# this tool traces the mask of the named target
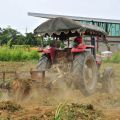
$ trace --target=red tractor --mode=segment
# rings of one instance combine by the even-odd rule
[[[101,78],[101,76],[99,72],[99,70],[101,63],[101,56],[96,54],[96,48],[98,48],[98,41],[102,41],[106,43],[108,47],[106,36],[107,34],[105,31],[98,27],[93,25],[87,25],[79,23],[70,19],[60,17],[58,18],[51,19],[43,23],[34,30],[34,33],[38,35],[42,36],[42,38],[49,38],[46,40],[44,39],[42,41],[43,44],[42,49],[40,47],[39,51],[43,53],[40,59],[38,64],[37,69],[43,73],[43,80],[45,76],[45,71],[52,70],[53,67],[57,65],[56,70],[57,70],[59,75],[55,78],[57,79],[57,77],[61,79],[66,85],[68,87],[69,87],[81,90],[83,94],[88,95],[94,93],[97,86],[97,81],[101,82],[102,83],[102,87],[101,88],[110,93],[113,93],[114,89],[113,72],[112,68],[106,68],[103,73]],[[44,40],[46,42],[47,40],[49,41],[46,47],[44,44]],[[85,40],[84,41],[85,38],[88,44],[85,44]],[[54,80],[50,82],[53,83],[57,80],[55,80]]]

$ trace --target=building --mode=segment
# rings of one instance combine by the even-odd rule
[[[116,36],[117,37],[118,36],[119,38],[120,34],[120,20],[105,19],[95,18],[81,17],[70,16],[58,15],[49,14],[37,13],[30,13],[29,11],[28,15],[36,17],[47,18],[47,19],[51,18],[60,17],[64,17],[72,19],[76,21],[79,21],[83,23],[93,24],[98,26],[104,29],[109,35],[110,36]]]
[[[96,25],[102,28],[108,33],[108,37],[107,38],[111,44],[111,45],[116,47],[116,44],[118,48],[119,46],[120,48],[120,20],[107,19],[95,18],[82,17],[72,16],[59,15],[49,14],[37,13],[33,13],[29,12],[28,15],[31,16],[45,18],[49,19],[51,18],[60,17],[64,17],[75,20],[75,21],[79,21],[86,24],[91,24]],[[119,44],[117,44],[118,42]]]

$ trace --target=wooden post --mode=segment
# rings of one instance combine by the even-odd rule
[[[43,71],[42,74],[42,82],[44,85],[45,81],[45,71]]]
[[[14,79],[18,79],[18,75],[16,71],[14,73]]]
[[[3,72],[3,82],[5,82],[5,72]]]

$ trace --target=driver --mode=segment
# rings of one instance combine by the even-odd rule
[[[81,36],[75,38],[73,43],[73,47],[78,47],[79,48],[83,46],[83,40]]]

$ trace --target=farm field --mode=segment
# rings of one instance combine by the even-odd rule
[[[92,95],[87,97],[83,96],[79,90],[73,90],[59,91],[57,94],[56,91],[52,91],[52,92],[44,90],[45,89],[39,91],[35,93],[33,93],[35,97],[33,98],[28,97],[28,98],[24,100],[16,101],[12,99],[7,96],[2,96],[1,94],[0,111],[0,120],[120,120],[120,64],[116,63],[103,63],[101,67],[101,72],[108,66],[112,66],[115,72],[115,76],[116,86],[117,87],[116,91],[113,95],[102,92],[100,92],[96,91],[96,93]],[[30,61],[28,62],[0,62],[0,71],[13,71],[15,70],[20,72],[21,71],[27,71],[29,72],[31,68],[35,69],[37,62],[38,61]]]

